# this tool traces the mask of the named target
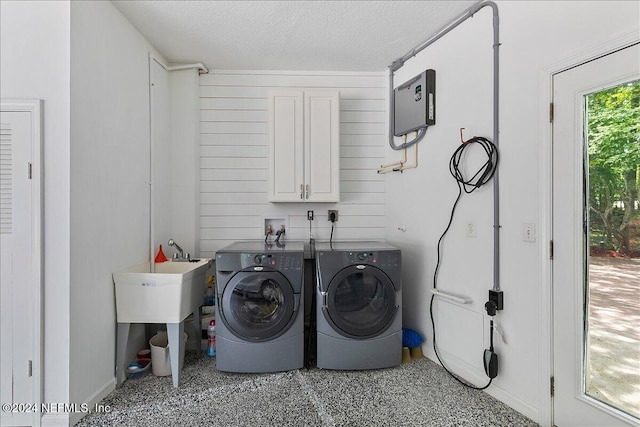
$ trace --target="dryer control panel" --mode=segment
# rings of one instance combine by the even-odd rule
[[[374,251],[350,251],[348,252],[344,252],[344,255],[348,264],[368,264],[383,267],[398,267],[400,264],[400,253],[393,251],[384,251],[380,252]]]
[[[264,253],[242,253],[241,258],[242,268],[254,266],[261,266],[270,267],[279,271],[292,270],[302,270],[303,258],[300,254],[278,253],[280,254]]]

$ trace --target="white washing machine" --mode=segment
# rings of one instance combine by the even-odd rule
[[[249,242],[237,242],[218,251],[216,255],[216,289],[217,293],[216,316],[216,368],[221,371],[251,373],[284,371],[302,368],[304,363],[304,317],[303,288],[304,245],[300,242],[288,242],[278,245],[266,245],[261,241]]]
[[[316,243],[316,282],[317,364],[319,368],[342,370],[358,370],[384,368],[400,365],[402,359],[401,254],[399,249],[383,242],[337,242],[332,244],[326,243]]]

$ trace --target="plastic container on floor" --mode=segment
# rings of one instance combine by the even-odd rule
[[[155,376],[167,376],[171,375],[171,367],[167,332],[163,331],[160,331],[150,339],[149,343],[151,348],[152,371]],[[182,351],[181,360],[184,361],[184,350],[189,335],[184,331],[183,338],[185,344]],[[180,370],[182,367],[181,363]]]

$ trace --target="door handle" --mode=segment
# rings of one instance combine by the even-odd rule
[[[300,184],[300,199],[304,200],[304,194],[303,196],[304,190],[304,185],[302,184]]]
[[[307,184],[306,187],[306,199],[309,199],[309,184]]]

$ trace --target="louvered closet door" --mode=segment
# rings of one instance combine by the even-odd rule
[[[1,327],[0,358],[1,367],[0,390],[0,399],[3,404],[34,403],[33,377],[31,375],[29,361],[34,359],[33,304],[33,228],[32,185],[29,176],[28,163],[31,159],[32,135],[32,112],[3,112],[0,115],[0,278]],[[8,412],[3,409],[0,425],[30,425],[34,416],[24,411]]]

